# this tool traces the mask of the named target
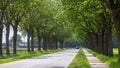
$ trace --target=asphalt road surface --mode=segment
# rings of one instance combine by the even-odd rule
[[[66,50],[64,51],[51,54],[48,54],[46,55],[33,58],[27,59],[22,60],[8,63],[2,64],[0,64],[0,68],[67,68],[67,67],[73,59],[77,53],[78,51],[78,49],[69,49],[71,50]]]

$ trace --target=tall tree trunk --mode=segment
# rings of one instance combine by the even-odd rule
[[[112,57],[113,56],[113,52],[112,41],[112,36],[111,27],[111,23],[106,21],[105,23],[105,27],[103,28],[105,28],[104,35],[104,40],[103,38],[104,42],[104,55]]]
[[[2,19],[0,19],[0,55],[2,55],[2,33],[3,33],[3,22],[2,22]],[[2,18],[2,17],[1,17]]]
[[[53,48],[56,49],[55,39],[53,37],[52,45],[53,43]]]
[[[34,51],[34,31],[32,29],[31,38],[31,51],[35,52]]]
[[[51,40],[52,40],[50,36],[48,38],[48,49],[52,49],[52,45]]]
[[[97,34],[93,34],[94,45],[95,47],[95,51],[99,53],[98,42],[98,38]]]
[[[49,48],[54,49],[54,42],[53,37],[50,38],[51,40],[50,39],[51,43],[51,47]]]
[[[6,25],[6,54],[9,55],[10,54],[9,49],[9,36],[10,28],[10,24],[9,21]]]
[[[56,38],[54,44],[55,42],[55,49],[58,49],[58,42]]]
[[[28,32],[27,43],[28,52],[30,52],[30,34]]]
[[[106,30],[105,30],[103,38],[104,42],[103,46],[104,44],[104,55],[108,56],[108,52],[107,47],[108,46],[107,43],[107,34]]]
[[[101,44],[102,48],[101,46],[102,53],[103,55],[105,50],[104,47],[104,29],[102,29],[102,46]]]
[[[47,37],[47,42],[46,40],[47,45],[47,49],[51,49],[48,47],[50,47],[49,44],[50,40],[49,42],[49,37]]]
[[[13,26],[15,27],[12,29],[14,29],[13,42],[13,54],[17,54],[16,47],[17,49],[17,26]]]
[[[43,50],[47,50],[47,37],[44,36],[43,41]]]
[[[3,20],[5,12],[6,9],[9,3],[8,1],[10,1],[8,0],[4,2],[1,2],[0,5],[0,57],[3,53],[2,52],[2,42],[3,30]]]
[[[108,55],[109,57],[113,57],[113,52],[112,39],[112,33],[111,29],[112,27],[110,23],[108,25],[107,34],[108,32],[107,36],[108,48]]]
[[[60,43],[60,48],[63,49],[64,45],[64,40],[61,40]]]
[[[19,20],[14,20],[14,25],[12,22],[11,24],[13,28],[14,33],[13,38],[13,54],[17,54],[17,49],[16,51],[17,47],[17,34],[19,22]]]
[[[98,33],[98,50],[99,48],[98,52],[101,54],[103,54],[103,45],[102,42],[103,44],[102,39],[103,39],[102,34],[102,29],[100,29]]]
[[[118,45],[118,62],[120,62],[120,19],[118,19],[114,18],[116,31],[117,35]]]
[[[103,53],[104,55],[112,57],[113,55],[112,41],[112,30],[111,32],[112,27],[110,13],[108,16],[107,12],[103,12],[105,13],[101,13],[101,16],[100,14],[101,19],[103,22],[103,30],[102,28],[103,34],[103,41],[104,39],[103,44],[104,48],[103,49]],[[103,7],[105,8],[104,4]],[[105,9],[104,9],[105,11],[107,10]]]
[[[38,49],[40,52],[41,48],[41,38],[42,37],[38,36]]]
[[[90,32],[89,31],[89,36],[88,40],[90,48],[91,49],[94,51],[98,51],[97,50],[96,43],[97,45],[96,39],[96,35],[94,33]]]
[[[93,43],[93,39],[91,35],[88,35],[88,40],[87,38],[88,45],[87,45],[89,49],[95,50],[94,49],[94,45],[92,45]],[[92,39],[92,40],[91,41],[91,39]]]

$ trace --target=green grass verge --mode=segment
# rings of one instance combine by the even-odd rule
[[[114,57],[111,57],[113,58],[100,54],[99,54],[95,52],[93,52],[93,51],[88,49],[88,51],[98,58],[102,61],[109,65],[110,67],[111,68],[120,68],[120,63],[117,61],[118,57],[118,49],[113,49]]]
[[[76,56],[73,60],[71,64],[70,64],[68,68],[90,68],[90,66],[86,57],[84,54],[83,50],[81,49],[80,49]]]
[[[29,52],[29,53],[26,51],[18,52],[18,54],[16,55],[10,54],[12,55],[6,55],[0,56],[0,64],[11,62],[23,59],[32,58],[37,56],[46,55],[44,54],[49,54],[61,51],[65,50],[67,49],[59,49],[55,50],[51,50],[43,51],[45,50],[41,51]]]

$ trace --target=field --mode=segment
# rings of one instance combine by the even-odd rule
[[[27,48],[17,48],[17,52],[19,53],[22,52],[27,52]],[[12,55],[13,51],[13,48],[10,48],[10,52]],[[3,54],[7,53],[6,52],[6,49],[3,49]],[[37,51],[37,48],[34,48],[35,51]]]

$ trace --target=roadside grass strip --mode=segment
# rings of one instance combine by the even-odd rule
[[[89,62],[88,61],[81,47],[79,51],[71,63],[68,68],[90,68]]]

